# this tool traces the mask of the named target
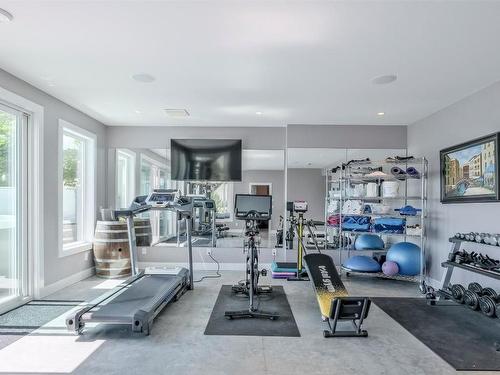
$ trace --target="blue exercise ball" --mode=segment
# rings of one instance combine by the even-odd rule
[[[403,275],[412,276],[416,275],[420,273],[421,265],[421,251],[420,247],[413,243],[409,242],[400,242],[391,246],[387,254],[386,260],[391,261],[397,263],[399,270],[399,274]]]
[[[358,272],[380,272],[381,268],[380,264],[372,258],[367,256],[362,256],[356,255],[358,256],[353,256],[349,258],[343,263],[343,267],[350,270]]]
[[[378,235],[372,234],[363,234],[359,236],[358,236],[355,242],[355,249],[358,250],[371,250],[369,249],[377,250],[381,250],[385,248],[385,246],[384,242]]]

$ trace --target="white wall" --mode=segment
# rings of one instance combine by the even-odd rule
[[[106,193],[104,181],[106,181],[106,126],[68,105],[23,81],[0,69],[0,83],[1,87],[25,98],[44,107],[44,179],[43,183],[44,191],[44,285],[49,285],[93,267],[92,255],[85,261],[85,253],[64,257],[58,257],[58,155],[57,151],[58,145],[58,120],[62,119],[96,134],[97,138],[97,188],[96,195],[97,209],[106,203]]]
[[[429,161],[429,217],[427,249],[429,254],[430,274],[431,278],[441,281],[444,270],[440,267],[440,263],[445,260],[450,249],[449,237],[457,232],[500,232],[499,214],[500,203],[450,204],[440,204],[440,172],[439,151],[444,148],[458,144],[479,137],[500,131],[500,83],[496,83],[428,117],[413,124],[408,127],[408,144],[409,154],[428,157]],[[500,283],[465,271],[455,270],[457,276],[451,281],[467,283],[471,281],[476,281],[500,289]],[[500,258],[500,248],[494,248],[472,244],[467,244],[464,248],[469,251],[473,250],[488,254],[496,258]]]

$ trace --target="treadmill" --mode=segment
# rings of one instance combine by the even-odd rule
[[[128,208],[114,211],[115,218],[126,218],[129,240],[132,276],[110,291],[90,302],[83,307],[66,318],[67,329],[82,334],[86,323],[96,323],[130,325],[133,332],[139,332],[149,336],[153,320],[163,309],[166,305],[173,301],[177,301],[187,290],[192,290],[194,286],[193,277],[192,243],[191,239],[193,206],[192,199],[188,197],[179,197],[177,190],[167,189],[156,189],[147,196],[138,196]],[[139,272],[137,265],[137,250],[134,223],[134,216],[150,210],[167,210],[177,212],[177,220],[184,220],[186,224],[188,259],[189,269],[181,267],[171,268],[151,267]]]

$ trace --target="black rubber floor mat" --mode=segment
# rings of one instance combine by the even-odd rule
[[[300,333],[288,301],[284,290],[282,286],[273,286],[273,293],[259,295],[256,304],[261,310],[272,312],[276,312],[280,315],[277,320],[251,318],[241,319],[227,319],[224,314],[227,310],[243,310],[248,308],[248,297],[233,293],[230,285],[223,285],[221,289],[205,331],[205,335],[230,335],[253,336],[269,336],[300,337]]]
[[[82,301],[67,301],[40,300],[33,301],[0,315],[0,349],[4,348],[20,338],[27,335],[58,317],[64,314],[80,303]]]
[[[500,352],[497,347],[500,343],[500,319],[489,318],[476,311],[471,310],[462,305],[455,304],[430,306],[425,299],[411,298],[371,298],[374,303],[423,343],[457,370],[500,371]]]

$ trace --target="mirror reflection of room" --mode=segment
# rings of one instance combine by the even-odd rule
[[[241,248],[244,237],[244,229],[242,223],[234,219],[234,195],[241,194],[272,195],[273,214],[272,220],[259,222],[260,236],[260,246],[265,249],[274,247],[276,240],[276,231],[280,223],[279,216],[283,212],[284,190],[284,150],[241,150],[241,181],[227,181],[221,182],[180,180],[177,172],[171,173],[171,149],[148,149],[116,148],[115,153],[116,172],[115,193],[115,207],[119,208],[128,207],[136,195],[146,195],[156,189],[178,189],[180,194],[190,196],[194,200],[193,243],[194,247]],[[136,224],[136,235],[142,239],[141,246],[164,246],[169,247],[186,246],[186,229],[183,223],[177,221],[175,213],[170,211],[151,211],[138,215],[137,220],[142,220],[140,226],[151,226],[138,233]]]

